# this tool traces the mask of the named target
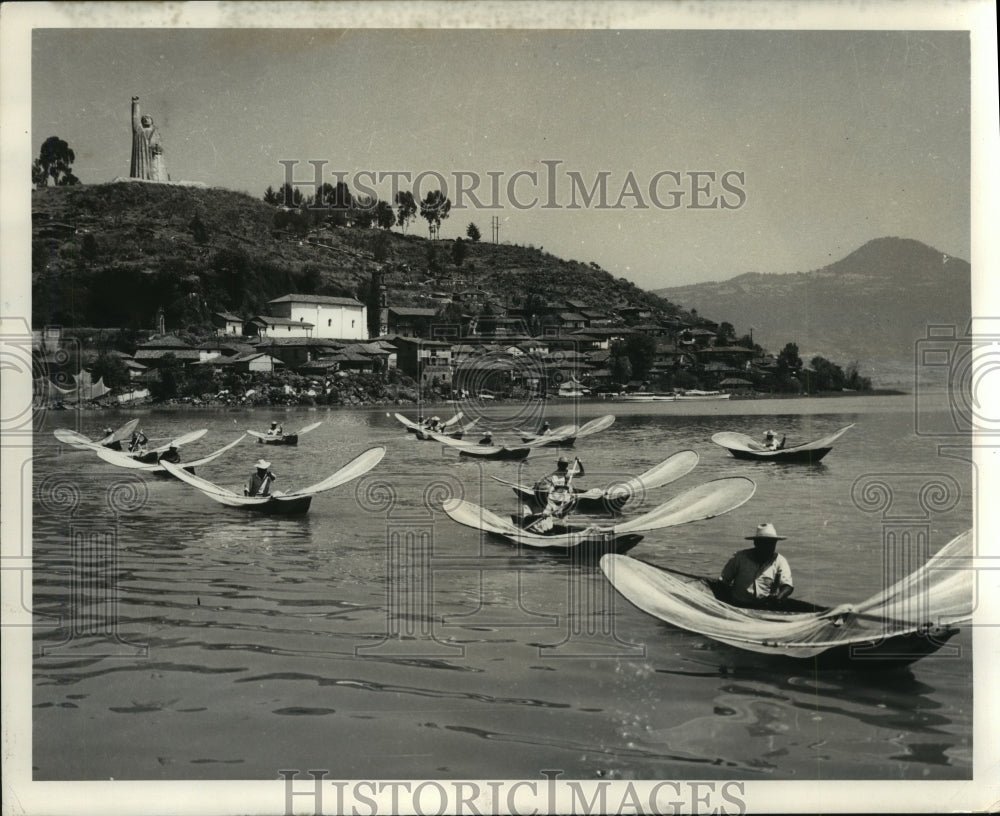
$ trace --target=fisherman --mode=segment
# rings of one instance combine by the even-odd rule
[[[551,429],[549,422],[545,420],[539,430],[537,435],[544,435],[549,433]]]
[[[272,421],[270,427],[267,432],[267,436],[283,436],[283,429],[281,425],[279,425],[277,421]]]
[[[146,445],[148,442],[148,438],[140,428],[132,434],[128,449],[130,453],[141,455],[146,453]]]
[[[426,426],[429,431],[435,432],[441,430],[440,425],[440,417],[436,416],[432,416],[427,420]]]
[[[780,444],[777,440],[776,432],[772,430],[768,430],[764,436],[764,447],[768,450],[777,450],[784,447],[785,440],[784,436]]]
[[[489,446],[493,446],[493,439],[491,431],[487,429],[484,433],[483,437],[479,441],[478,445]]]
[[[277,477],[269,470],[271,463],[263,459],[259,459],[256,464],[256,471],[252,475],[246,488],[244,488],[244,494],[249,497],[264,496],[270,495],[271,490],[271,486]]]
[[[175,445],[171,444],[166,452],[162,453],[157,460],[161,462],[165,461],[174,464],[179,464],[181,460],[178,449]]]
[[[758,525],[754,534],[746,539],[753,541],[754,547],[738,551],[727,563],[721,573],[721,582],[729,588],[732,602],[737,605],[755,607],[779,605],[793,593],[792,574],[787,560],[775,551],[777,542],[787,537],[778,536],[772,523],[763,523]]]
[[[534,487],[536,498],[543,506],[542,514],[562,517],[568,511],[573,496],[571,488],[573,477],[585,475],[584,468],[578,457],[575,459],[573,469],[569,468],[569,459],[564,455],[559,455],[555,471],[538,481]]]

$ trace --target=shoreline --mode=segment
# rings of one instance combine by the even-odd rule
[[[274,410],[286,408],[297,408],[332,411],[362,409],[412,408],[419,406],[421,410],[452,407],[457,410],[464,404],[476,404],[484,407],[534,402],[557,406],[586,405],[606,405],[610,403],[635,404],[609,395],[609,397],[557,398],[522,400],[512,398],[483,401],[473,399],[463,400],[377,400],[352,403],[321,404],[269,402],[261,401],[243,405],[214,400],[194,402],[187,399],[175,399],[157,402],[147,401],[137,404],[106,405],[96,404],[55,407],[35,407],[33,411],[84,411],[88,412],[146,410],[152,411],[167,410],[173,411],[219,409],[236,412],[258,409]],[[726,402],[757,402],[802,399],[846,399],[867,397],[912,396],[912,392],[898,389],[883,388],[860,392],[825,392],[814,394],[756,394],[752,396],[732,395],[729,400],[703,400],[707,404]],[[702,400],[689,400],[684,404],[697,404]]]

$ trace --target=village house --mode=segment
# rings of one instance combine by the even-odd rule
[[[262,339],[253,345],[257,353],[265,353],[282,361],[285,365],[294,370],[305,364],[329,355],[343,348],[344,344],[335,341],[324,339],[293,337],[289,338],[272,336]]]
[[[218,335],[242,335],[244,322],[240,317],[228,312],[217,312],[212,315],[212,324]]]
[[[388,307],[382,310],[381,328],[382,334],[392,334],[407,337],[418,337],[431,338],[433,327],[436,321],[437,310],[433,308],[411,307]]]
[[[149,368],[157,368],[162,366],[165,360],[173,359],[183,364],[199,362],[202,356],[199,351],[173,335],[158,335],[139,345],[132,359]]]
[[[403,373],[417,381],[423,387],[451,384],[452,378],[452,367],[451,344],[446,342],[417,338],[396,337],[392,342],[397,348],[398,367]]]
[[[363,341],[368,339],[367,314],[367,307],[355,298],[313,295],[290,294],[269,301],[268,305],[273,316],[301,323],[311,324],[314,337],[319,338]]]
[[[269,338],[313,338],[314,325],[301,319],[295,319],[265,315],[256,315],[247,322],[244,327],[244,333],[249,337],[262,339]]]

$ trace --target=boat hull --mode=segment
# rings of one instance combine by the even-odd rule
[[[539,441],[544,437],[530,436],[521,436],[522,442],[531,444],[535,447],[563,447],[567,448],[575,446],[576,437],[560,438],[556,438],[550,441]]]
[[[531,448],[515,448],[511,449],[505,449],[498,451],[486,453],[479,453],[474,451],[460,450],[460,456],[471,458],[476,458],[494,461],[520,461],[526,459],[531,452]]]
[[[531,546],[525,549],[551,554],[569,554],[586,561],[599,560],[602,556],[610,553],[623,554],[631,550],[643,540],[644,535],[633,533],[616,535],[609,533],[595,533],[569,547],[555,543],[550,547]],[[559,536],[581,531],[585,528],[556,521],[551,530],[544,535]],[[520,544],[516,537],[491,532],[486,534],[492,539],[516,545]],[[534,520],[532,516],[522,516],[512,515],[513,522],[519,526]]]
[[[244,506],[247,510],[269,516],[280,516],[301,515],[307,513],[311,504],[312,496],[304,496],[291,499],[283,500],[279,498],[275,498],[264,504],[250,505]]]
[[[271,445],[282,445],[297,446],[298,442],[298,434],[287,434],[289,435],[275,436],[258,436],[256,441],[260,444]]]
[[[820,462],[832,449],[831,447],[807,450],[770,451],[766,453],[761,453],[735,448],[726,448],[735,459],[755,461],[764,461],[784,463],[813,464]]]

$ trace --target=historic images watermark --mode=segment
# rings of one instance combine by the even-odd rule
[[[740,816],[748,811],[745,783],[740,781],[684,781],[668,780],[615,783],[608,781],[584,782],[560,779],[564,772],[558,770],[541,770],[544,780],[488,781],[425,781],[327,780],[330,770],[281,769],[277,773],[284,781],[284,814],[354,814],[358,816],[377,816],[381,814],[414,813],[420,816],[441,816],[446,813],[458,816],[498,816],[502,814],[572,813],[587,814],[645,814],[696,813],[734,814]]]
[[[416,202],[422,202],[427,194],[436,191],[442,195],[428,203],[428,207],[447,205],[455,209],[498,210],[510,207],[516,210],[738,210],[748,202],[746,172],[734,169],[661,169],[648,174],[604,170],[583,172],[565,166],[563,160],[545,159],[538,162],[545,169],[495,170],[482,171],[456,170],[445,173],[434,170],[385,170],[327,171],[328,159],[287,159],[278,161],[284,168],[285,206],[293,206],[292,189],[312,187],[312,206],[316,208],[346,207],[346,202],[336,189],[345,185],[353,191],[352,203],[359,209],[374,209],[380,201],[395,202],[399,193],[410,192]],[[295,177],[300,164],[312,166],[312,177]],[[380,185],[386,190],[382,195],[376,188]],[[324,196],[324,190],[330,190],[331,198]]]
[[[914,428],[918,435],[942,438],[943,442],[959,437],[969,438],[974,434],[978,441],[994,445],[1000,433],[1000,317],[976,317],[964,328],[951,323],[928,326],[926,336],[916,343],[914,359]],[[943,413],[938,407],[942,389],[946,394],[948,411]]]

